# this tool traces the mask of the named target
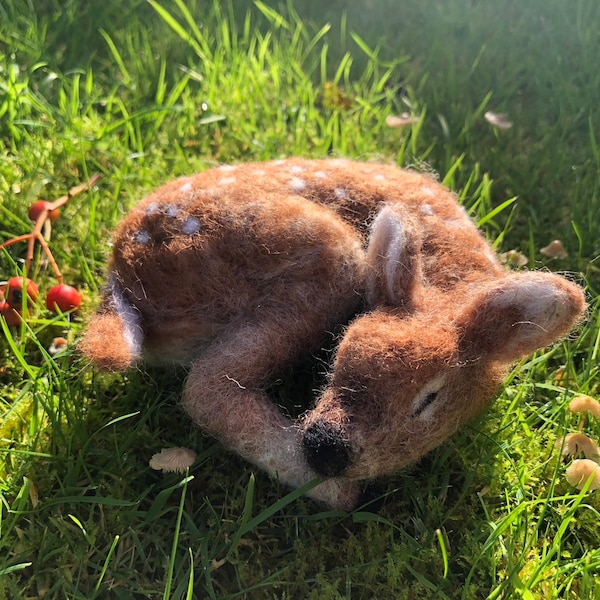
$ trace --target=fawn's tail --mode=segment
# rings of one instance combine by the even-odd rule
[[[103,306],[92,318],[79,344],[79,349],[84,356],[100,369],[111,371],[122,371],[128,369],[141,357],[142,345],[142,332],[138,311],[125,300],[115,284],[111,284],[107,290]]]

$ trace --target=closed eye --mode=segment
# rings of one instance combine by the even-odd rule
[[[413,417],[417,417],[424,412],[424,410],[434,402],[438,396],[438,392],[431,392],[426,395],[413,412]]]

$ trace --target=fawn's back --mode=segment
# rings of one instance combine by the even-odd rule
[[[116,233],[110,271],[111,284],[103,303],[113,305],[115,292],[135,309],[147,351],[163,355],[165,348],[171,358],[182,359],[201,350],[206,343],[220,335],[232,322],[246,319],[268,298],[271,303],[278,300],[302,319],[302,288],[320,286],[332,288],[341,299],[339,312],[333,319],[347,319],[360,305],[366,278],[365,254],[369,227],[381,204],[398,205],[405,218],[422,237],[422,275],[434,286],[441,289],[484,276],[495,277],[502,272],[487,246],[451,193],[430,178],[386,165],[337,160],[288,160],[223,167],[172,181],[143,200],[121,224]],[[297,297],[290,297],[290,289],[298,290]]]

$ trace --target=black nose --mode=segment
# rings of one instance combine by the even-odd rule
[[[304,451],[308,464],[320,475],[327,477],[341,476],[351,461],[351,448],[342,428],[326,421],[317,421],[309,426],[304,432],[303,441]]]

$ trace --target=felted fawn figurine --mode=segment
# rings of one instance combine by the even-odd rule
[[[184,363],[190,367],[182,404],[197,425],[287,485],[299,486],[319,475],[327,478],[309,494],[335,508],[350,509],[356,505],[363,482],[414,462],[475,416],[491,400],[510,363],[568,334],[586,308],[581,288],[551,273],[507,273],[453,195],[430,177],[391,166],[334,159],[318,160],[293,159],[226,167],[172,181],[143,200],[117,228],[108,281],[101,304],[81,343],[82,352],[97,366],[111,370],[123,370],[142,359]],[[278,371],[302,354],[318,349],[327,331],[346,323],[325,388],[301,421],[291,422],[263,392]]]

